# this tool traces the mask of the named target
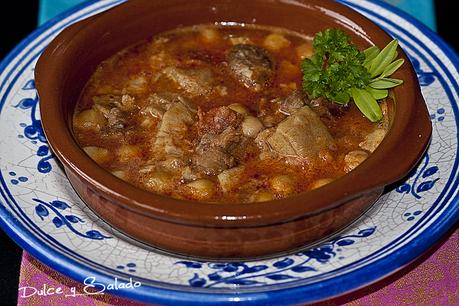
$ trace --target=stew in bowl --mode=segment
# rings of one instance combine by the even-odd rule
[[[86,86],[76,107],[73,126],[77,140],[87,154],[100,165],[119,178],[149,191],[177,198],[219,203],[252,202],[268,201],[318,188],[344,175],[365,160],[380,144],[390,127],[391,96],[382,99],[383,118],[377,122],[370,122],[358,109],[354,103],[339,104],[330,102],[324,97],[312,98],[302,89],[303,75],[301,68],[302,60],[312,57],[313,47],[311,36],[279,28],[249,24],[228,26],[219,24],[184,27],[162,33],[119,52],[100,64]]]

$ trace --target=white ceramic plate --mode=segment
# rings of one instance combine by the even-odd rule
[[[53,268],[81,282],[91,276],[104,285],[131,279],[141,283],[141,287],[114,290],[113,293],[148,302],[174,304],[221,304],[239,301],[261,304],[295,304],[323,300],[359,288],[392,273],[416,258],[444,234],[458,219],[458,103],[458,60],[454,52],[431,31],[405,14],[379,2],[348,0],[340,0],[365,15],[380,25],[400,41],[401,45],[411,58],[419,78],[423,94],[427,102],[433,125],[433,139],[428,153],[408,180],[384,195],[362,218],[336,237],[318,247],[287,256],[251,262],[213,263],[180,258],[151,249],[130,240],[95,218],[75,193],[49,149],[41,127],[33,75],[34,65],[41,52],[59,31],[74,22],[118,4],[119,0],[89,1],[52,20],[26,38],[0,65],[0,225],[11,237],[36,258]]]

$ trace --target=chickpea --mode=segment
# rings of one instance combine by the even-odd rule
[[[319,159],[324,162],[331,162],[335,159],[329,150],[320,150],[318,154]]]
[[[242,123],[242,130],[244,135],[251,138],[255,138],[264,127],[260,120],[258,118],[251,116],[247,116]]]
[[[223,96],[227,96],[228,94],[228,88],[226,86],[218,85],[214,87],[215,92],[219,95],[223,97]]]
[[[220,173],[217,177],[219,181],[221,187],[224,192],[227,192],[234,188],[239,182],[244,172],[244,166],[239,166],[224,171]]]
[[[310,186],[310,188],[311,190],[319,188],[328,184],[332,182],[334,180],[330,178],[324,178],[322,179],[318,179],[313,182]]]
[[[241,104],[237,103],[233,103],[233,104],[228,105],[228,109],[229,108],[234,111],[243,115],[248,115],[249,113],[249,112],[246,107]]]
[[[273,200],[274,198],[272,193],[265,191],[261,191],[254,193],[250,198],[250,202],[264,202]]]
[[[169,173],[162,171],[156,171],[158,172],[153,172],[149,177],[145,184],[148,189],[161,193],[171,189],[172,187],[172,175]]]
[[[188,188],[191,195],[194,199],[201,200],[207,200],[211,198],[212,198],[216,191],[216,187],[214,183],[211,181],[207,179],[199,179],[192,182],[191,182],[186,185]]]
[[[74,126],[78,129],[89,130],[93,130],[98,131],[106,124],[106,120],[104,116],[99,112],[94,109],[88,109],[82,111],[75,115],[73,120],[74,122]]]
[[[268,50],[276,52],[280,50],[289,46],[290,45],[290,41],[281,34],[277,33],[272,33],[266,37],[263,43],[264,45]]]
[[[230,37],[229,40],[232,45],[243,44],[253,44],[253,42],[247,37],[243,37],[243,36],[241,37]]]
[[[272,190],[276,193],[285,196],[290,194],[294,191],[295,187],[295,182],[293,178],[291,176],[287,175],[278,175],[273,177],[272,177],[269,182]]]
[[[345,171],[348,172],[352,171],[354,169],[359,165],[368,157],[368,153],[364,151],[358,150],[357,150],[349,152],[344,158],[345,164]]]
[[[127,179],[127,175],[126,171],[120,170],[115,170],[111,172],[112,174],[113,175],[119,178],[120,179],[125,180]]]
[[[381,128],[377,128],[372,132],[365,136],[365,137],[364,141],[359,144],[359,147],[370,152],[374,152],[384,138],[386,134],[385,130]]]
[[[117,153],[120,161],[123,162],[127,162],[135,158],[139,158],[141,153],[141,151],[139,147],[134,145],[130,145],[124,144],[119,147]]]
[[[297,84],[295,82],[292,82],[288,83],[283,83],[279,84],[279,86],[282,90],[282,91],[286,93],[290,93],[295,90],[297,89]]]
[[[296,53],[299,59],[302,60],[305,58],[310,58],[313,54],[313,47],[312,43],[305,43],[301,45],[299,45],[296,49]]]
[[[301,76],[301,72],[298,66],[293,64],[289,61],[285,60],[282,60],[279,65],[279,75],[282,75],[282,78],[286,80],[293,80]]]
[[[200,33],[201,38],[204,43],[213,44],[217,43],[221,38],[220,34],[219,33],[216,29],[210,28],[205,28],[201,30]]]
[[[97,163],[100,164],[106,162],[111,159],[110,158],[110,154],[108,150],[104,148],[93,146],[88,146],[83,148],[83,149],[89,156],[93,160]]]

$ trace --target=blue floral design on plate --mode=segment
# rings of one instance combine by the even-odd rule
[[[436,175],[439,169],[436,165],[429,165],[430,158],[428,153],[426,154],[422,163],[409,174],[410,179],[414,177],[412,182],[408,181],[397,187],[396,192],[410,194],[417,199],[421,199],[421,193],[428,191],[434,187],[436,182],[441,178],[432,178],[432,176]]]
[[[125,270],[125,269],[129,272],[134,272],[132,273],[136,272],[136,269],[137,265],[135,263],[131,262],[130,262],[125,265],[119,265],[115,267],[120,270]]]
[[[372,227],[361,230],[356,234],[335,237],[335,238],[318,247],[299,252],[295,256],[287,257],[274,262],[271,266],[264,264],[252,264],[244,262],[208,263],[197,261],[178,261],[174,264],[179,264],[191,269],[196,269],[192,276],[188,281],[191,287],[201,287],[210,288],[222,283],[226,284],[243,286],[260,285],[267,284],[268,281],[283,282],[292,281],[304,278],[303,273],[314,272],[318,270],[310,264],[314,261],[324,264],[333,259],[342,248],[354,244],[356,240],[371,236],[375,231],[377,227]],[[209,274],[203,274],[203,266],[215,271]]]
[[[409,57],[415,71],[418,76],[419,84],[422,86],[428,86],[434,82],[437,77],[437,72],[435,71],[430,72],[426,72],[422,69],[421,69],[419,60],[414,57],[411,56]]]
[[[431,120],[436,120],[440,122],[444,121],[445,117],[445,113],[446,113],[445,109],[442,107],[437,109],[436,113],[430,115]]]
[[[422,213],[422,211],[421,210],[417,210],[415,211],[411,213],[412,212],[407,212],[403,214],[403,217],[405,217],[407,221],[412,221],[416,219],[416,217],[420,216]]]
[[[49,160],[55,157],[50,150],[42,127],[41,120],[37,118],[37,114],[36,114],[39,101],[38,95],[36,93],[34,98],[25,98],[20,101],[15,107],[23,110],[30,110],[31,122],[30,124],[20,123],[20,126],[24,128],[24,134],[17,137],[23,138],[27,138],[33,143],[39,145],[36,154],[40,159],[37,164],[37,170],[41,173],[48,173],[52,170],[52,166]],[[35,83],[33,79],[26,82],[26,84],[21,88],[26,91],[31,90],[35,90]]]
[[[12,171],[11,170],[8,174],[13,178],[9,181],[14,185],[18,185],[18,184],[27,182],[29,180],[28,177],[22,176],[17,176],[16,172]]]
[[[39,216],[42,221],[49,217],[51,211],[55,216],[52,220],[52,222],[56,228],[61,228],[59,227],[65,226],[72,232],[77,235],[84,238],[95,240],[100,240],[113,238],[104,235],[97,230],[89,230],[83,233],[74,228],[74,224],[85,223],[83,219],[75,215],[69,214],[64,214],[64,210],[71,208],[65,201],[55,200],[48,203],[39,199],[33,198],[32,200],[38,203],[35,207],[35,213]]]

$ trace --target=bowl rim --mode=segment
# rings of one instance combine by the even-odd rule
[[[317,214],[336,207],[365,193],[380,190],[405,176],[421,158],[429,143],[432,129],[426,106],[421,93],[416,74],[403,50],[399,47],[400,56],[405,59],[405,64],[397,74],[404,75],[405,84],[393,90],[396,97],[412,103],[396,103],[393,124],[380,146],[357,168],[327,185],[317,189],[282,199],[258,203],[225,203],[217,204],[171,198],[153,193],[134,186],[117,178],[91,160],[77,144],[62,115],[61,102],[62,96],[57,87],[48,78],[59,80],[59,66],[63,60],[52,58],[65,48],[65,42],[78,38],[83,39],[81,33],[103,22],[112,15],[122,12],[127,7],[149,2],[144,0],[126,2],[72,25],[59,34],[50,44],[39,58],[35,71],[36,85],[41,102],[40,112],[44,131],[50,146],[67,171],[71,171],[77,175],[87,184],[91,185],[108,199],[128,210],[170,222],[197,226],[246,227],[269,225],[290,221]],[[307,3],[322,9],[338,12],[340,16],[360,25],[365,25],[362,31],[374,31],[386,44],[391,40],[390,36],[370,20],[352,9],[334,1],[311,0]],[[283,5],[302,4],[306,1],[296,0],[288,2],[278,0]],[[406,146],[406,137],[411,146]],[[383,166],[385,171],[376,171]],[[388,155],[398,157],[387,159]],[[402,91],[402,88],[412,89]]]

